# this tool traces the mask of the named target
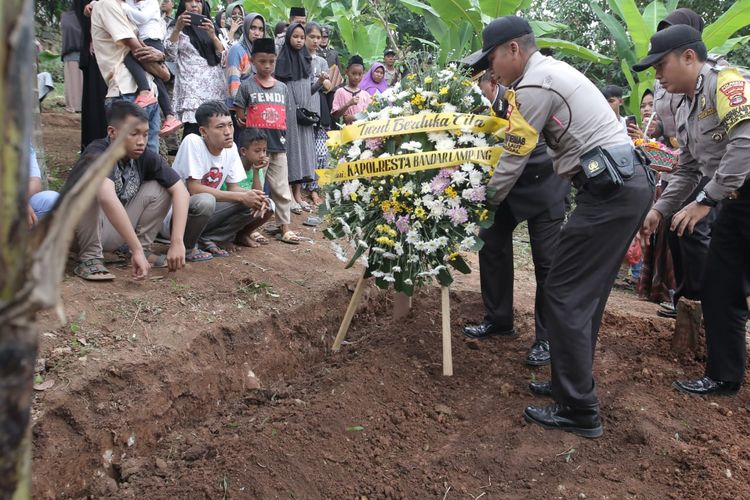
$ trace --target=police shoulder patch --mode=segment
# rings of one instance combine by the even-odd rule
[[[716,91],[717,113],[728,131],[738,123],[750,119],[750,86],[745,76],[739,72],[736,68],[727,68],[720,71],[717,76]]]

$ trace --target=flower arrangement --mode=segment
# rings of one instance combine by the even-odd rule
[[[374,277],[379,288],[393,287],[397,290],[411,296],[415,288],[435,279],[444,287],[453,281],[450,269],[469,274],[470,269],[461,252],[480,250],[483,244],[478,235],[480,227],[489,227],[493,221],[493,214],[488,207],[486,186],[495,166],[491,161],[480,162],[468,161],[442,168],[433,168],[412,172],[359,178],[333,183],[325,187],[325,202],[320,211],[328,225],[323,234],[330,240],[338,257],[350,267],[359,260],[365,267],[367,275]],[[442,69],[432,69],[420,74],[411,73],[383,93],[376,95],[367,112],[357,117],[359,123],[437,113],[472,113],[488,103],[475,83],[453,66]],[[429,152],[454,152],[458,150],[483,148],[490,151],[499,140],[492,134],[466,126],[453,129],[364,138],[332,148],[332,168],[345,163],[399,157]],[[347,240],[346,244],[340,244],[335,240]]]
[[[651,139],[638,138],[634,142],[635,147],[640,148],[648,157],[650,161],[650,168],[659,172],[672,172],[677,165],[679,160],[679,151],[671,149],[661,142]]]

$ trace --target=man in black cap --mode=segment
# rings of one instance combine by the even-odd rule
[[[483,31],[482,59],[486,59],[500,83],[507,86],[509,126],[505,134],[504,151],[488,185],[492,203],[499,204],[506,198],[523,171],[540,134],[544,136],[557,175],[572,181],[577,189],[576,206],[561,231],[557,249],[545,283],[544,300],[548,325],[551,360],[551,392],[556,404],[548,406],[528,406],[524,412],[525,420],[547,428],[568,431],[590,438],[603,434],[592,370],[597,338],[604,308],[624,255],[651,203],[654,185],[644,161],[635,150],[626,132],[595,85],[571,66],[539,53],[531,27],[523,18],[506,16],[494,20]]]
[[[527,225],[537,285],[535,307],[535,340],[524,359],[529,366],[545,366],[550,363],[549,345],[544,300],[544,284],[553,259],[565,213],[565,198],[570,189],[570,184],[554,174],[552,163],[542,138],[530,155],[528,163],[506,198],[496,209],[493,226],[481,230],[480,237],[485,243],[479,254],[481,291],[485,310],[485,320],[479,325],[467,325],[464,329],[464,336],[475,339],[515,337],[513,301],[514,275],[513,248],[513,232],[520,223],[526,221]],[[507,103],[503,99],[506,88],[496,83],[487,71],[479,84],[492,106],[492,114],[507,118]],[[534,381],[530,385],[531,392],[549,395],[548,384],[540,384]]]
[[[679,145],[682,149],[679,168],[643,223],[642,234],[648,237],[663,218],[677,212],[672,218],[671,229],[680,235],[693,231],[696,225],[710,213],[713,207],[721,205],[714,225],[702,282],[701,295],[705,323],[708,360],[704,377],[696,380],[676,381],[673,387],[685,393],[731,395],[737,392],[743,380],[746,360],[745,341],[745,326],[748,316],[747,294],[750,264],[750,164],[748,160],[750,149],[750,75],[735,68],[718,66],[707,59],[707,51],[699,31],[687,25],[675,25],[658,32],[652,37],[648,55],[632,68],[637,72],[654,66],[656,77],[668,92],[684,95],[684,102],[677,108],[676,119]],[[687,206],[680,208],[704,175],[711,179]]]
[[[717,210],[713,210],[696,225],[692,233],[684,233],[681,237],[671,231],[669,235],[668,243],[674,265],[675,278],[677,286],[672,302],[661,304],[661,308],[656,315],[671,318],[677,318],[676,304],[683,298],[694,301],[700,300],[700,287],[710,242],[712,226],[717,214]],[[654,109],[659,119],[659,136],[673,148],[678,148],[677,131],[675,116],[678,107],[684,100],[684,95],[670,93],[656,80],[654,87]],[[657,31],[660,31],[674,25],[688,25],[702,33],[704,22],[700,15],[687,8],[680,8],[671,12],[658,25]],[[692,201],[698,193],[709,181],[709,177],[703,177],[688,200]],[[728,65],[723,58],[709,55],[708,59],[714,63]],[[662,174],[662,186],[668,185],[670,174]],[[665,224],[669,225],[672,221],[666,220]]]
[[[323,26],[321,35],[322,35],[320,44],[317,51],[317,55],[325,59],[328,64],[329,68],[335,65],[340,69],[339,55],[336,49],[330,46],[331,28],[327,26]]]
[[[387,83],[389,87],[395,84],[399,79],[399,73],[395,65],[396,60],[397,56],[397,52],[391,48],[387,48],[384,52],[383,63],[385,67],[385,78]]]
[[[306,22],[306,9],[303,7],[290,7],[289,26],[295,23],[298,23],[305,27]],[[285,34],[276,35],[275,42],[276,49],[277,55],[283,46],[285,42]]]

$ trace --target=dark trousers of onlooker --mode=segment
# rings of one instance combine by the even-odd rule
[[[130,52],[125,56],[124,64],[136,82],[138,88],[138,92],[145,91],[149,91],[151,87],[148,80],[146,71],[137,59]],[[165,116],[174,115],[168,92],[164,81],[157,77],[154,77],[154,82],[158,90],[158,101],[160,109]],[[165,49],[161,41],[153,39],[144,39],[143,43],[164,53]]]
[[[654,186],[646,171],[646,167],[636,163],[636,173],[615,192],[608,194],[596,194],[583,187],[576,196],[576,206],[563,226],[553,261],[545,285],[545,300],[552,366],[551,385],[555,401],[576,408],[592,407],[598,404],[593,372],[593,362],[602,317],[611,290],[623,259],[653,200]]]
[[[684,233],[682,237],[678,236],[676,232],[669,231],[668,243],[672,258],[677,287],[673,300],[675,306],[681,296],[691,300],[699,300],[701,296],[701,286],[706,260],[708,255],[711,238],[711,229],[719,211],[718,207],[711,210],[709,214],[696,225],[692,233]],[[704,177],[695,190],[687,199],[683,207],[694,201],[697,195],[709,181],[709,177]],[[671,226],[671,219],[664,221]]]
[[[746,183],[740,191],[740,198],[736,200],[724,200],[720,205],[720,209],[713,228],[711,241],[705,267],[701,298],[706,330],[707,356],[706,375],[715,380],[743,383],[746,360],[746,334],[745,329],[748,318],[748,305],[746,297],[750,288],[750,183]]]
[[[481,291],[485,309],[485,321],[497,326],[500,330],[511,330],[514,326],[513,302],[514,274],[513,233],[521,221],[517,220],[507,202],[498,207],[493,225],[480,231],[480,237],[485,243],[479,254]],[[552,262],[559,237],[561,226],[564,219],[561,213],[560,217],[553,216],[548,210],[527,219],[528,230],[537,286],[535,308],[536,341],[548,340],[548,334],[544,301],[544,284]]]

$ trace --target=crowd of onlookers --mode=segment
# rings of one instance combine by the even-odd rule
[[[278,22],[272,31],[261,14],[244,11],[241,1],[213,14],[205,0],[181,0],[175,9],[172,0],[75,0],[73,10],[61,16],[67,110],[81,112],[81,155],[63,187],[63,192],[119,137],[125,135],[126,154],[117,161],[76,230],[77,275],[87,280],[109,280],[115,278],[104,265],[104,251],[131,259],[134,277],[144,277],[151,266],[178,269],[186,263],[228,256],[238,245],[252,247],[268,244],[267,235],[289,244],[299,244],[302,238],[290,229],[293,214],[304,215],[304,224],[313,226],[322,222],[310,212],[321,202],[314,170],[328,167],[327,131],[353,122],[356,116],[366,110],[373,96],[398,81],[395,50],[385,50],[383,61],[368,68],[360,56],[352,55],[344,66],[330,42],[332,29],[307,19],[304,7],[291,8],[288,21]],[[32,224],[55,204],[56,192],[40,192],[39,173],[32,170],[29,217]],[[158,240],[170,246],[165,255],[151,253],[151,244]],[[174,143],[175,162],[168,164],[165,143]]]

